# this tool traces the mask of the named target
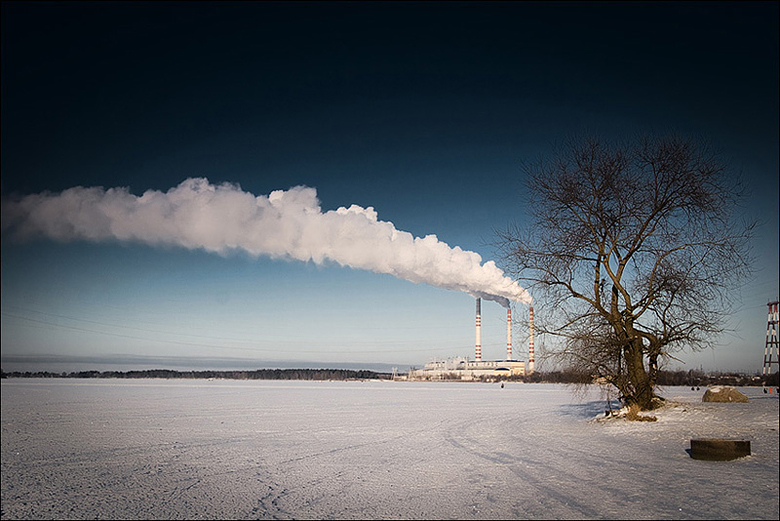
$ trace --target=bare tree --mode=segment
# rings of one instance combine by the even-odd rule
[[[658,367],[680,349],[698,350],[710,345],[723,328],[731,307],[731,288],[750,272],[751,260],[749,244],[756,223],[739,218],[740,185],[716,154],[705,144],[681,136],[641,137],[626,143],[608,143],[593,137],[576,138],[551,157],[526,166],[532,221],[525,227],[514,226],[499,235],[508,270],[531,291],[537,301],[538,332],[558,339],[554,353],[574,369],[585,370],[617,387],[625,402],[645,410],[653,408]]]

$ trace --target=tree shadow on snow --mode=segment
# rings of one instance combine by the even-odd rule
[[[610,411],[617,413],[622,407],[621,403],[617,399],[609,401],[605,400],[598,400],[579,403],[564,404],[559,407],[561,414],[584,419],[588,419],[607,416]]]

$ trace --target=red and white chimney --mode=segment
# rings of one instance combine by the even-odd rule
[[[507,360],[512,360],[512,327],[511,308],[507,308]]]
[[[534,347],[534,313],[533,306],[530,306],[529,317],[529,349],[528,372],[529,374],[534,372],[535,368]]]
[[[476,338],[475,357],[476,361],[481,361],[482,357],[481,350],[481,298],[476,298]]]

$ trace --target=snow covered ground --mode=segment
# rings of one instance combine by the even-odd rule
[[[211,518],[252,519],[582,519],[779,519],[778,396],[753,387],[739,389],[750,397],[750,403],[701,403],[704,389],[668,388],[662,394],[676,404],[655,412],[658,422],[593,421],[606,407],[598,388],[575,396],[569,387],[543,384],[489,384],[463,383],[12,379],[2,381],[2,519],[188,519]],[[732,462],[693,461],[687,452],[692,437],[734,437],[751,440],[752,455]]]

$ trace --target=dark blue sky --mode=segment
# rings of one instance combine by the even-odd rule
[[[676,130],[710,139],[745,177],[752,194],[749,209],[764,219],[756,246],[760,258],[758,279],[745,292],[757,301],[746,302],[738,334],[724,342],[762,351],[765,301],[778,295],[778,2],[748,2],[313,2],[2,2],[2,189],[4,196],[62,190],[75,186],[127,186],[137,195],[148,189],[166,190],[193,176],[231,182],[257,195],[301,184],[316,187],[324,210],[355,204],[375,207],[380,217],[417,236],[433,233],[448,244],[479,252],[485,260],[493,258],[493,230],[525,218],[521,162],[533,160],[573,133],[591,131],[613,138],[642,132]],[[3,331],[17,323],[19,334],[3,337],[3,354],[52,353],[51,343],[37,338],[31,317],[51,329],[51,315],[97,323],[68,333],[86,336],[94,327],[112,325],[146,304],[122,302],[128,287],[137,287],[175,261],[173,272],[189,272],[178,285],[218,272],[267,274],[276,281],[312,277],[300,298],[326,301],[351,283],[358,294],[384,292],[434,300],[413,316],[439,309],[407,337],[389,326],[382,334],[401,345],[414,341],[416,352],[382,354],[381,341],[360,335],[355,316],[365,303],[344,305],[341,329],[353,332],[355,344],[378,346],[376,352],[321,358],[421,364],[430,356],[470,354],[472,305],[465,296],[360,274],[277,261],[211,258],[207,254],[112,245],[13,243],[3,237],[3,307],[29,320],[3,316]],[[118,316],[94,316],[95,295],[113,294]],[[401,316],[396,299],[376,297],[377,312],[394,323]],[[746,356],[723,359],[710,355],[703,363],[733,365]],[[242,286],[213,282],[234,299]],[[444,340],[420,333],[430,324],[431,331],[453,331]],[[148,348],[125,345],[116,352],[150,353]],[[174,318],[148,329],[173,331]],[[95,287],[94,274],[106,272],[103,284]],[[458,307],[457,318],[441,309]],[[52,272],[58,288],[52,297]],[[250,330],[242,340],[258,337]]]

